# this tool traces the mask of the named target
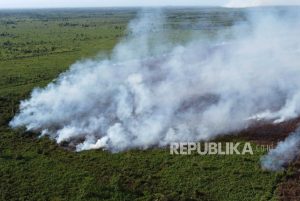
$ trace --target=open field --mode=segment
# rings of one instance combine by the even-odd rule
[[[249,201],[259,200],[264,201],[277,199],[279,184],[292,172],[273,172],[263,171],[260,166],[260,157],[266,153],[255,150],[254,155],[236,156],[201,156],[197,155],[185,156],[171,156],[167,148],[155,148],[148,150],[133,150],[115,154],[100,150],[88,151],[77,153],[67,150],[45,137],[39,139],[35,134],[21,131],[13,131],[8,126],[9,121],[17,113],[20,100],[29,96],[31,90],[35,87],[44,86],[55,78],[61,73],[67,70],[70,65],[83,58],[96,58],[101,56],[97,53],[108,54],[117,42],[127,35],[126,27],[128,22],[137,15],[137,9],[79,9],[77,10],[6,10],[0,11],[0,139],[0,200],[6,201],[13,200],[124,200],[178,200]],[[196,9],[182,9],[168,10],[168,22],[165,28],[171,27],[176,30],[171,37],[184,42],[186,35],[208,33],[212,38],[216,27],[225,29],[233,24],[233,20],[243,20],[243,16],[239,11],[235,11],[225,19],[221,17],[228,11],[216,9],[215,15],[211,16]],[[210,21],[213,27],[197,24],[200,21]],[[234,141],[242,139],[234,136],[227,139]],[[243,140],[256,140],[242,138]]]

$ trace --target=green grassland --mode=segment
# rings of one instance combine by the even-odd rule
[[[233,201],[276,200],[276,185],[284,178],[284,173],[275,173],[264,171],[260,168],[259,158],[265,153],[254,150],[254,155],[210,156],[201,156],[197,155],[183,156],[170,155],[168,148],[155,148],[148,150],[133,150],[115,154],[100,150],[87,151],[76,153],[65,149],[46,137],[38,138],[36,134],[20,131],[13,131],[7,126],[10,120],[18,110],[18,105],[21,100],[29,96],[31,90],[35,87],[44,86],[56,77],[62,72],[66,71],[71,64],[83,58],[96,58],[99,52],[108,54],[117,42],[127,35],[126,27],[128,22],[135,17],[137,13],[136,9],[82,9],[68,10],[0,10],[0,200],[6,201],[13,200],[49,200],[53,201],[66,200],[150,200],[196,200]],[[241,14],[235,12],[225,19],[221,16],[227,11],[217,10],[213,16],[206,14],[195,9],[175,9],[168,11],[168,27],[172,27],[174,40],[184,40],[184,36],[191,34],[200,34],[214,32],[209,27],[199,26],[198,21],[209,21],[215,25],[224,27],[232,25],[232,19],[242,18]],[[230,140],[237,140],[231,136]]]

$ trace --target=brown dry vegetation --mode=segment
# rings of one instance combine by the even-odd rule
[[[279,142],[285,139],[290,133],[294,131],[299,127],[300,123],[300,117],[295,119],[278,124],[266,123],[258,123],[242,132],[240,136],[247,141],[251,141],[257,144],[269,146],[274,147]],[[283,180],[278,186],[276,192],[278,196],[280,201],[300,201],[300,155],[288,168],[286,175]]]

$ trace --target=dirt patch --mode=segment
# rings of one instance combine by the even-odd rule
[[[289,121],[277,124],[270,123],[266,122],[257,122],[247,129],[241,132],[239,136],[248,141],[249,141],[253,142],[257,144],[268,145],[275,145],[279,142],[285,139],[290,133],[295,131],[300,125],[300,118],[298,118]]]

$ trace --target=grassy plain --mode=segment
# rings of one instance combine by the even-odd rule
[[[0,200],[6,201],[15,200],[49,200],[53,201],[66,200],[167,200],[173,201],[180,200],[251,201],[258,200],[265,201],[275,199],[274,195],[278,183],[284,176],[280,173],[273,173],[261,170],[259,161],[263,153],[255,150],[254,156],[200,156],[196,155],[186,156],[170,156],[168,149],[158,148],[147,150],[133,150],[122,153],[112,154],[102,150],[86,151],[77,153],[66,150],[47,138],[37,138],[36,134],[20,131],[13,131],[7,126],[10,120],[18,110],[18,105],[21,100],[29,96],[31,90],[35,87],[44,86],[56,77],[62,72],[66,71],[71,64],[81,59],[96,57],[98,52],[109,54],[113,47],[122,37],[126,36],[126,27],[128,22],[136,16],[136,9],[80,9],[70,10],[0,10]],[[227,15],[226,10],[216,9],[213,15],[204,10],[178,8],[168,11],[168,26],[174,28],[174,38],[190,34],[200,34],[204,32],[212,32],[217,27],[226,27],[233,24],[233,19],[243,16],[237,11]],[[215,26],[205,25],[208,21]]]

